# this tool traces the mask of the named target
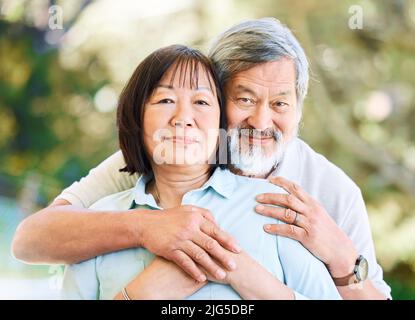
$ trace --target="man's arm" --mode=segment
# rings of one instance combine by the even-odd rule
[[[226,249],[240,251],[234,240],[222,231],[214,222],[213,216],[206,210],[191,206],[185,206],[156,212],[149,210],[107,211],[96,211],[85,209],[101,198],[131,188],[138,178],[118,171],[126,165],[121,152],[117,152],[90,171],[88,175],[64,190],[50,206],[30,216],[19,225],[12,244],[12,252],[17,259],[30,263],[61,264],[72,264],[111,252],[141,246],[156,254],[176,263],[194,278],[203,281],[205,277],[195,263],[200,264],[215,274],[224,276],[225,272],[212,258],[221,262],[226,269],[232,269],[232,261],[225,256]]]
[[[138,246],[141,220],[146,210],[136,210],[137,215],[130,212],[115,212],[107,211],[91,213],[91,210],[73,206],[65,200],[55,200],[50,206],[28,217],[18,226],[13,240],[12,249],[14,255],[17,259],[34,264],[74,264],[110,252]]]
[[[49,264],[60,263],[75,263],[112,251],[133,247],[137,245],[137,225],[134,221],[140,219],[128,213],[110,212],[97,212],[91,217],[92,210],[86,209],[98,200],[107,196],[133,187],[137,180],[137,175],[132,176],[126,173],[120,173],[119,169],[125,167],[125,163],[122,153],[118,151],[106,159],[82,178],[63,191],[50,206],[30,216],[19,225],[14,238],[12,251],[16,258],[31,263],[45,263]]]
[[[281,206],[286,208],[279,208],[272,206],[263,206],[257,209],[258,213],[284,221],[287,224],[275,224],[264,228],[267,232],[291,238],[298,241],[319,259],[325,263],[332,277],[338,278],[350,274],[352,269],[359,254],[364,255],[369,262],[369,277],[360,287],[352,286],[338,287],[338,291],[344,299],[385,299],[389,296],[388,287],[382,279],[382,270],[377,263],[367,214],[361,193],[356,191],[353,196],[349,198],[350,206],[344,214],[345,218],[341,229],[334,221],[322,206],[299,186],[281,177],[269,179],[271,182],[285,189],[290,195],[266,194],[262,199],[258,199],[261,203]]]
[[[75,206],[79,207],[88,208],[97,201],[109,195],[133,188],[137,182],[139,175],[135,174],[131,175],[125,172],[121,172],[118,170],[126,166],[121,150],[110,156],[94,168],[92,168],[86,176],[75,182],[65,189],[55,198],[65,200]]]
[[[100,212],[77,208],[70,205],[64,205],[60,200],[53,205],[35,214],[23,221],[16,232],[13,242],[13,252],[16,258],[34,263],[45,263],[50,264],[57,263],[72,264],[111,252],[137,247],[144,247],[153,253],[174,262],[195,279],[202,282],[207,278],[198,267],[197,264],[201,265],[219,279],[225,276],[225,269],[232,270],[235,264],[226,254],[227,250],[239,252],[239,248],[233,238],[224,232],[216,225],[210,212],[204,209],[193,206],[182,206],[165,210],[145,210],[139,209],[123,211],[104,211]]]

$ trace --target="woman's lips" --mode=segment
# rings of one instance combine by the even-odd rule
[[[199,143],[198,139],[194,137],[184,136],[173,136],[171,137],[164,137],[164,140],[172,141],[174,143],[180,143],[188,145],[188,144],[192,144]]]

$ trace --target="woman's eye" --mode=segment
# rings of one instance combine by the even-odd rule
[[[204,105],[209,106],[209,105],[206,101],[202,100],[197,100],[195,103],[199,105]]]
[[[175,102],[171,99],[168,98],[164,99],[163,99],[158,102],[158,103],[169,104],[173,103]]]

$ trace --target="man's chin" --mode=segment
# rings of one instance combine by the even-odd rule
[[[249,145],[249,149],[247,148],[243,148],[242,153],[246,155],[249,154],[250,150],[255,147],[258,148],[260,148],[261,152],[261,154],[265,157],[270,157],[274,155],[279,152],[280,147],[277,142],[275,142],[275,141],[271,143],[258,146],[257,144],[251,144]]]
[[[234,173],[240,175],[259,178],[264,178],[268,176],[277,167],[279,163],[282,160],[285,149],[284,146],[276,143],[271,146],[263,146],[261,149],[260,155],[255,156],[251,155],[249,150],[242,152],[241,156],[237,155],[236,157],[232,156],[231,155],[231,159],[236,159],[239,161],[233,162],[229,165],[229,169]]]
[[[237,162],[232,162],[229,166],[230,170],[234,173],[240,175],[259,178],[263,178],[267,176],[274,170],[277,165],[279,161],[279,157],[276,157],[277,153],[275,152],[270,155],[270,156],[263,154],[265,156],[257,157],[253,157],[248,155],[244,155],[239,158]]]

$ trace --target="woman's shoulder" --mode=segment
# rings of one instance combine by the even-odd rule
[[[280,193],[286,193],[286,191],[280,187],[275,185],[271,183],[266,179],[249,177],[240,175],[233,173],[228,169],[221,169],[226,171],[225,175],[228,175],[227,179],[232,180],[234,187],[234,191],[239,192],[243,192],[247,191],[253,193],[251,192],[261,193],[265,192]]]

